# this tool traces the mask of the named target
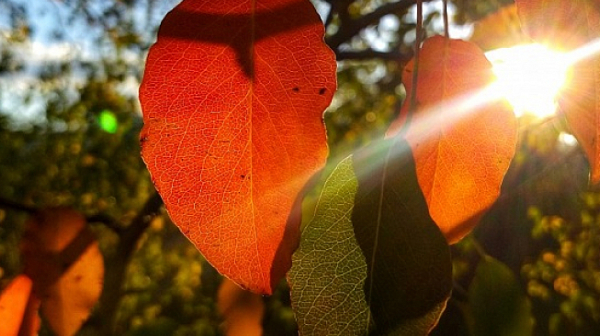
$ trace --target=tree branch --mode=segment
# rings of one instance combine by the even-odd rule
[[[337,50],[335,54],[338,61],[347,60],[362,60],[375,59],[390,60],[402,63],[408,62],[412,58],[413,54],[408,54],[402,53],[395,48],[391,51],[384,52],[371,49],[364,50],[358,51],[341,51]]]
[[[103,291],[101,295],[98,316],[98,323],[101,323],[102,335],[113,335],[119,333],[114,329],[117,309],[123,295],[123,285],[126,274],[126,269],[142,235],[148,227],[153,218],[158,214],[163,204],[161,197],[156,193],[149,197],[144,205],[137,215],[132,221],[130,225],[124,229],[119,235],[120,238],[113,259],[106,263],[105,281]]]
[[[362,30],[368,26],[376,23],[384,16],[399,11],[406,10],[415,4],[417,0],[400,0],[400,1],[383,5],[372,12],[358,18],[346,21],[341,23],[339,31],[335,34],[327,38],[326,42],[333,50],[337,50],[340,45],[348,41]],[[428,2],[433,0],[423,0],[423,2]]]
[[[146,229],[152,220],[159,212],[163,204],[162,198],[160,196],[156,191],[154,194],[148,198],[146,202],[143,207],[137,215],[132,221],[130,225],[126,228],[121,240],[124,244],[131,243],[135,243]]]
[[[101,213],[85,217],[88,223],[101,223],[112,230],[116,233],[120,233],[123,229],[118,223],[118,221],[111,217],[105,214],[101,214]],[[29,214],[34,214],[41,210],[35,207],[16,202],[2,197],[0,197],[0,208],[10,209],[18,211],[25,212]]]

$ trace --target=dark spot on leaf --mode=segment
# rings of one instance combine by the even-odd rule
[[[300,91],[299,87],[294,87],[292,90],[295,92],[299,92]]]
[[[74,280],[76,281],[74,282],[78,282],[81,281],[83,277],[81,276],[83,275],[78,275],[76,276],[75,276]]]
[[[326,91],[326,88],[321,88],[319,91],[319,95],[323,95]]]
[[[140,140],[140,141],[142,144],[148,140],[148,137],[147,136],[143,136]]]
[[[245,175],[244,176],[243,174],[239,176],[243,179],[245,178]]]

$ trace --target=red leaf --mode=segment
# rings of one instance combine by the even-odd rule
[[[474,23],[474,30],[470,40],[484,50],[491,50],[501,48],[511,47],[515,45],[521,44],[526,42],[526,37],[522,31],[517,11],[517,6],[513,4],[504,7]]]
[[[577,1],[569,0],[516,0],[522,23],[528,33],[537,41],[548,45],[553,48],[570,51],[600,38],[600,3],[596,0],[581,0]],[[572,70],[570,78],[560,94],[559,103],[563,112],[572,131],[582,146],[589,160],[591,169],[591,182],[595,184],[600,183],[600,57],[597,53],[575,64]]]
[[[326,140],[322,114],[330,102],[335,88],[335,57],[323,42],[324,27],[309,0],[235,0],[217,1],[185,0],[166,16],[160,29],[157,43],[151,48],[140,93],[145,125],[141,135],[142,155],[173,221],[219,271],[244,287],[256,292],[269,294],[291,265],[291,255],[299,239],[297,223],[290,219],[294,203],[310,177],[323,166],[327,155]]]
[[[497,198],[504,175],[515,152],[517,129],[516,118],[506,101],[486,101],[476,106],[464,107],[465,99],[471,99],[489,85],[494,78],[490,63],[479,48],[473,43],[434,36],[423,43],[419,61],[417,89],[417,109],[411,121],[406,137],[413,151],[419,184],[426,199],[432,219],[436,222],[450,243],[456,242],[472,230],[483,214]],[[391,126],[388,135],[396,133],[405,122],[411,99],[406,99],[398,118]],[[403,76],[408,98],[411,94],[414,60],[406,65]]]

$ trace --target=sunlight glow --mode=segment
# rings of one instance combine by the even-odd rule
[[[566,81],[568,67],[572,63],[565,54],[553,51],[539,44],[531,44],[499,49],[486,53],[486,55],[493,65],[493,69],[498,79],[494,85],[494,89],[499,90],[500,95],[504,96],[514,108],[514,112],[518,116],[529,113],[541,118],[547,117],[554,114],[556,110],[555,96]]]
[[[577,145],[578,143],[577,139],[572,135],[568,133],[564,132],[561,132],[559,135],[558,139],[560,143],[568,147],[573,147]]]

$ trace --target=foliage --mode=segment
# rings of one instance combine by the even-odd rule
[[[159,31],[157,22],[172,5],[150,0],[108,1],[67,0],[55,5],[69,22],[85,26],[98,55],[45,60],[39,66],[21,55],[40,35],[27,7],[11,1],[0,2],[10,26],[0,39],[0,79],[34,72],[35,80],[19,92],[1,82],[0,161],[0,247],[0,287],[15,279],[0,298],[0,309],[20,285],[19,298],[35,297],[79,274],[78,268],[45,269],[36,257],[74,253],[78,238],[54,248],[42,227],[32,230],[37,242],[31,245],[32,229],[24,227],[26,213],[51,224],[68,207],[82,229],[73,235],[90,242],[95,234],[105,267],[104,275],[85,273],[82,277],[103,277],[103,288],[95,310],[87,300],[75,323],[59,321],[42,305],[41,334],[140,334],[209,335],[235,331],[243,311],[254,331],[274,334],[295,333],[286,290],[279,281],[288,270],[293,309],[302,334],[490,334],[571,334],[598,330],[596,192],[585,190],[585,155],[590,163],[593,182],[597,182],[597,78],[598,57],[589,57],[575,65],[569,85],[559,98],[564,116],[556,117],[558,131],[519,120],[519,143],[515,119],[498,96],[476,107],[472,115],[454,124],[468,110],[455,101],[493,82],[489,62],[475,44],[436,35],[437,11],[423,16],[421,1],[346,0],[313,2],[323,15],[324,27],[308,1],[185,1],[167,15]],[[584,12],[591,18],[599,15],[591,0],[553,5],[543,1],[522,0],[508,10],[510,24],[492,16],[505,1],[455,1],[458,20],[469,21],[492,14],[481,26],[514,25],[517,12],[530,36],[572,50],[600,35],[596,26],[581,18]],[[143,123],[135,95],[127,94],[127,84],[141,81],[142,56],[157,34],[158,42],[151,48],[141,90]],[[37,328],[35,301],[19,315],[21,332]],[[210,264],[239,284],[260,293],[274,293],[270,299],[243,292],[223,281]],[[576,135],[583,150],[562,148],[557,138],[567,130]],[[60,26],[50,33],[55,41],[69,41],[69,32]],[[137,140],[141,131],[142,153],[151,175],[143,168]],[[338,61],[338,88],[335,94],[333,53]],[[34,111],[35,119],[17,116],[26,107]],[[75,305],[62,297],[57,304],[70,310]],[[324,137],[322,113],[334,97],[324,117],[329,138]],[[449,247],[474,228],[476,233]],[[86,285],[94,300],[98,290]],[[84,254],[75,252],[77,262],[83,262]],[[21,271],[34,282],[28,287]]]
[[[583,193],[581,197],[585,206],[581,213],[580,221],[569,222],[558,216],[544,216],[535,208],[531,208],[529,215],[534,223],[532,235],[535,240],[549,239],[552,243],[529,262],[524,264],[522,268],[523,275],[527,282],[527,289],[533,299],[549,303],[557,307],[557,311],[549,317],[548,334],[553,335],[565,334],[574,329],[587,333],[593,333],[599,326],[600,303],[597,294],[600,288],[600,264],[597,257],[600,247],[600,242],[598,238],[598,195],[593,193]]]
[[[290,213],[300,191],[315,172],[324,166],[326,158],[326,136],[322,116],[335,91],[335,63],[333,53],[321,42],[324,31],[322,24],[310,3],[293,1],[265,2],[264,8],[255,8],[251,1],[239,6],[237,0],[215,3],[183,2],[167,15],[161,26],[157,42],[149,52],[144,80],[140,88],[140,101],[144,110],[144,128],[141,135],[142,156],[174,222],[214,266],[237,283],[255,292],[269,294],[289,269],[291,256],[298,239],[296,216]],[[237,7],[235,16],[225,14]]]

